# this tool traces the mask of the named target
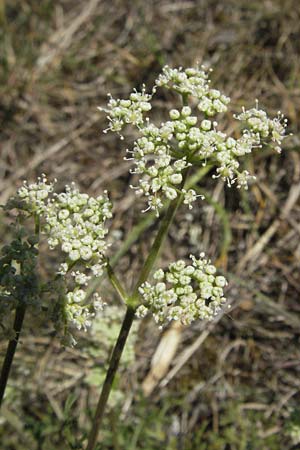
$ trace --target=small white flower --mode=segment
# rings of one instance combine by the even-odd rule
[[[57,273],[60,275],[65,275],[67,272],[69,268],[67,263],[61,263],[60,265]]]
[[[94,293],[93,296],[93,306],[96,311],[102,311],[107,304],[104,302],[103,301],[101,297],[100,297],[98,293]]]
[[[63,252],[68,253],[70,253],[71,252],[73,247],[71,243],[69,242],[63,242],[62,247],[61,247]]]
[[[91,270],[94,276],[99,277],[103,274],[103,266],[99,264],[95,264],[91,266]]]
[[[195,191],[193,189],[189,189],[187,192],[184,188],[182,191],[184,195],[183,203],[188,205],[190,210],[191,209],[193,208],[192,203],[195,202],[198,197],[199,197],[204,200],[204,196],[200,195],[197,195]]]
[[[80,259],[80,252],[77,250],[71,250],[69,253],[69,257],[71,261],[76,261]]]
[[[78,303],[84,300],[86,293],[81,289],[76,290],[73,294],[73,301],[77,303]]]
[[[177,193],[175,189],[168,187],[167,186],[164,190],[165,194],[168,199],[173,200],[177,197]]]
[[[90,247],[84,246],[80,248],[80,254],[81,258],[85,261],[87,261],[91,259],[93,255],[93,253]]]
[[[157,280],[162,280],[164,277],[164,271],[162,269],[158,269],[153,275],[153,278]]]
[[[227,279],[226,281],[225,277],[221,276],[217,276],[215,279],[215,282],[216,286],[223,288],[224,287],[227,285]]]
[[[181,111],[181,115],[184,117],[187,117],[191,115],[192,111],[190,107],[188,106],[184,106]]]
[[[180,118],[180,112],[178,110],[174,109],[170,110],[169,114],[171,119],[174,120],[176,120]]]
[[[211,128],[212,124],[210,120],[203,120],[201,123],[201,128],[206,131],[209,131]]]
[[[214,275],[215,274],[217,269],[216,268],[215,266],[211,265],[207,265],[206,269],[206,273],[210,275]]]
[[[147,314],[149,310],[143,305],[141,305],[137,308],[136,313],[136,317],[139,318],[144,318]]]
[[[166,286],[165,283],[161,282],[160,282],[158,283],[157,283],[156,287],[156,291],[157,293],[161,293],[165,291],[166,290]]]
[[[75,282],[79,285],[87,285],[87,284],[91,277],[86,275],[87,274],[77,271],[76,273],[72,273],[75,279]]]
[[[68,218],[70,214],[70,213],[67,209],[63,209],[60,211],[59,212],[58,216],[60,220],[64,220]]]
[[[179,173],[174,173],[176,174],[172,174],[169,178],[169,181],[173,184],[180,184],[182,180],[182,175]]]

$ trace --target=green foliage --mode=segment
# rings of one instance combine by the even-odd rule
[[[36,236],[28,235],[24,227],[18,227],[15,238],[7,245],[3,246],[0,261],[0,324],[1,330],[0,334],[4,337],[15,337],[9,321],[11,312],[19,306],[38,308],[40,307],[40,291],[36,268],[38,251],[36,247]]]

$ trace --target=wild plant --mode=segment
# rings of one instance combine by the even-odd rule
[[[268,144],[279,152],[285,135],[286,121],[280,111],[277,117],[271,118],[257,105],[232,117],[241,123],[239,132],[229,137],[220,127],[218,121],[222,114],[227,113],[230,99],[218,90],[211,87],[208,70],[204,67],[173,69],[165,65],[151,92],[147,93],[145,85],[140,91],[133,90],[128,99],[114,99],[110,94],[107,108],[98,108],[107,113],[108,127],[105,131],[116,132],[123,141],[122,131],[128,126],[134,127],[138,136],[126,156],[133,177],[132,188],[146,203],[143,213],[154,212],[157,217],[157,232],[131,292],[127,292],[110,263],[111,258],[107,237],[109,222],[112,218],[112,205],[106,191],[95,198],[79,191],[75,185],[67,186],[63,192],[55,193],[55,182],[49,182],[44,175],[35,183],[23,185],[5,207],[7,211],[14,212],[17,230],[15,239],[3,248],[0,263],[1,296],[0,309],[0,321],[4,333],[10,339],[1,375],[0,391],[2,399],[25,313],[47,314],[64,344],[76,344],[74,329],[89,329],[97,311],[106,307],[98,292],[92,297],[87,296],[88,287],[94,277],[100,277],[105,273],[125,306],[126,311],[120,331],[112,352],[93,421],[86,449],[95,449],[106,405],[125,345],[134,320],[151,314],[160,328],[175,320],[187,326],[196,320],[211,320],[227,305],[224,293],[227,281],[203,252],[170,263],[167,267],[157,268],[150,277],[179,206],[192,209],[195,202],[205,200],[191,184],[193,172],[203,166],[213,178],[222,178],[228,187],[247,189],[249,184],[255,182],[255,176],[242,169],[240,159]],[[39,236],[45,236],[50,249],[59,249],[59,263],[50,280],[43,281],[38,272]],[[151,114],[154,96],[160,88],[171,90],[175,103],[164,122],[157,124]],[[24,220],[33,219],[35,226],[30,234],[24,226]],[[7,327],[7,316],[14,311],[15,323]]]

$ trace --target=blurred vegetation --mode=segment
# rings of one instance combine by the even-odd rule
[[[150,320],[142,321],[136,332],[129,366],[125,364],[115,386],[116,398],[122,398],[107,415],[102,449],[231,450],[276,450],[300,448],[300,348],[299,265],[300,181],[299,136],[300,88],[300,10],[297,0],[229,0],[222,2],[215,0],[111,0],[0,0],[0,107],[1,129],[0,203],[4,203],[24,178],[32,179],[44,171],[51,178],[57,177],[62,186],[74,180],[91,194],[108,188],[115,204],[112,254],[118,250],[118,272],[129,287],[134,281],[134,275],[144,258],[155,218],[140,216],[141,205],[129,187],[128,163],[123,160],[126,145],[113,136],[100,133],[106,126],[105,119],[96,106],[105,104],[108,91],[119,98],[144,83],[151,84],[164,64],[189,66],[199,61],[213,66],[212,83],[232,98],[233,108],[239,111],[242,105],[250,106],[255,98],[271,113],[281,109],[288,118],[292,135],[287,141],[282,156],[259,150],[246,161],[245,166],[256,173],[258,181],[248,192],[241,192],[199,176],[195,182],[199,191],[206,191],[207,199],[188,214],[181,209],[162,256],[162,262],[205,250],[231,280],[227,295],[232,304],[232,312],[210,325],[200,323],[174,331],[180,339],[174,359],[148,397],[144,388],[152,356],[163,337]],[[19,348],[0,421],[0,450],[53,450],[82,448],[81,437],[87,433],[111,344],[104,336],[105,323],[80,336],[76,348],[63,350],[46,325],[41,331],[28,319]],[[156,100],[158,117],[164,116],[163,106],[173,100],[165,93]],[[9,222],[1,215],[1,232],[4,240],[9,238]],[[224,128],[234,131],[235,126],[225,115]],[[127,238],[131,245],[125,256],[121,242]],[[108,302],[113,294],[105,284],[103,290]],[[7,342],[0,342],[0,353],[4,354]],[[51,267],[50,258],[44,264],[46,273]]]

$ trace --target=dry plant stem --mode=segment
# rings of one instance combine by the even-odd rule
[[[94,450],[96,446],[98,436],[106,406],[112,386],[127,339],[134,319],[136,307],[138,306],[138,300],[139,288],[147,279],[153,267],[173,219],[182,199],[180,195],[171,202],[162,221],[159,229],[148,256],[145,262],[132,294],[127,301],[128,306],[117,341],[113,350],[105,380],[102,389],[98,403],[87,445],[86,450]],[[108,274],[114,286],[116,279],[111,279],[112,273],[109,269],[110,267],[108,264]],[[184,185],[187,175],[186,171],[182,182],[182,186]],[[118,282],[116,288],[120,296],[120,286]]]
[[[20,334],[22,327],[26,309],[26,305],[21,305],[16,308],[16,311],[14,325],[15,337],[9,341],[5,357],[2,368],[0,379],[0,408],[2,403],[11,367],[19,339]]]

